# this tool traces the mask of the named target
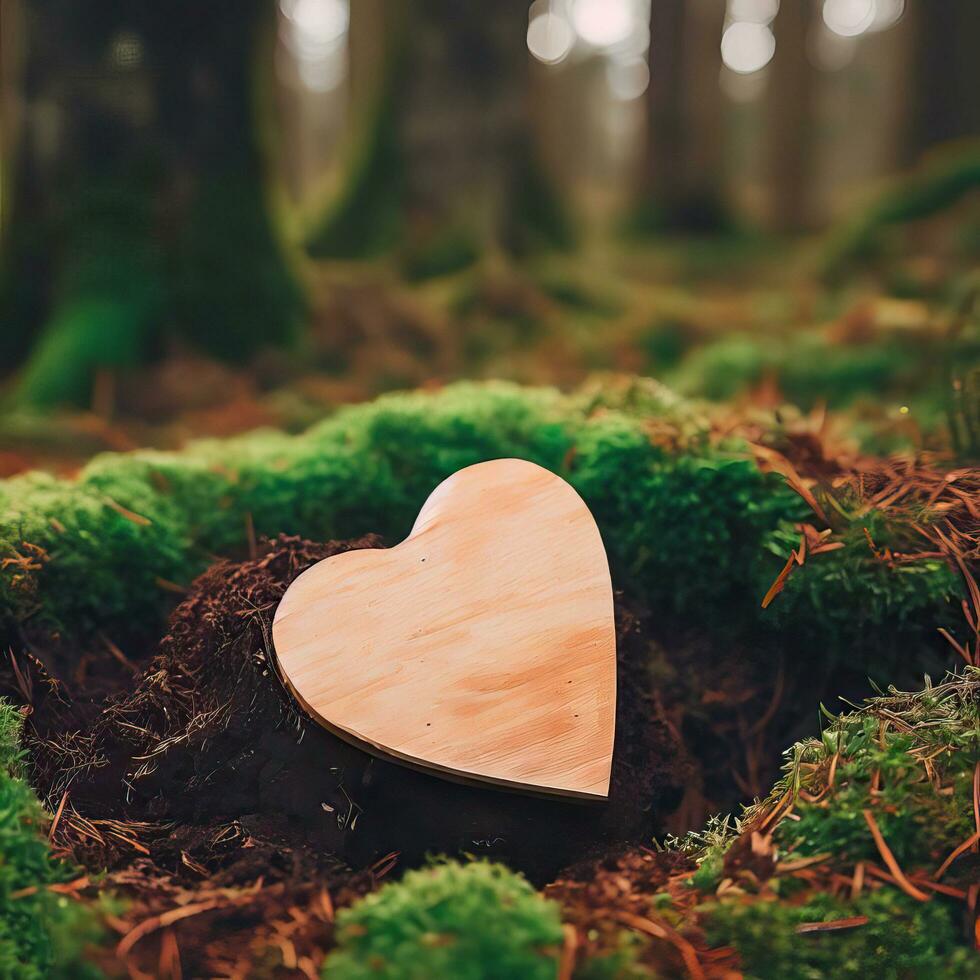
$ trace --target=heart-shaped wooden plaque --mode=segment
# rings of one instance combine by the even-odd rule
[[[566,481],[535,464],[517,459],[502,459],[466,467],[439,484],[425,503],[408,538],[392,549],[345,552],[317,563],[292,582],[275,613],[272,636],[281,674],[300,704],[327,729],[385,755],[448,775],[541,792],[595,798],[608,796],[615,724],[616,664],[613,598],[607,559],[596,524],[584,502]]]

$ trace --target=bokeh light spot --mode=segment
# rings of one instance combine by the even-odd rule
[[[831,31],[845,37],[855,37],[865,32],[872,24],[875,18],[876,7],[875,0],[824,0],[822,14],[824,22]]]
[[[768,24],[775,18],[779,8],[779,0],[730,0],[728,7],[729,18],[734,22],[742,21],[751,23]]]
[[[574,33],[566,18],[550,11],[534,15],[529,24],[527,35],[527,47],[533,58],[545,64],[556,64],[565,59],[571,50],[574,43]]]
[[[281,8],[285,16],[292,21],[299,35],[312,46],[330,47],[334,45],[343,38],[349,28],[349,6],[344,0],[282,0]]]
[[[607,81],[611,92],[614,97],[622,101],[630,101],[643,95],[648,87],[650,79],[649,68],[646,61],[638,58],[621,61],[615,60],[610,62],[607,67]]]
[[[721,40],[721,53],[723,62],[730,70],[742,74],[755,72],[765,67],[773,57],[775,50],[775,38],[769,27],[763,24],[743,21],[736,21],[727,27]]]
[[[634,29],[635,20],[633,3],[629,0],[575,0],[571,10],[572,20],[575,30],[584,41],[596,47],[611,47],[626,41]]]
[[[875,8],[873,21],[868,31],[882,31],[896,24],[903,16],[905,9],[905,0],[875,0]]]

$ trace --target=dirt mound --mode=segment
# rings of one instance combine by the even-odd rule
[[[187,859],[212,869],[233,859],[228,840],[276,840],[287,852],[306,849],[363,870],[397,851],[404,866],[419,864],[429,854],[476,854],[501,859],[542,883],[570,861],[617,841],[647,839],[658,829],[658,817],[677,801],[683,774],[677,745],[651,700],[642,614],[617,595],[619,706],[611,797],[602,805],[533,797],[454,783],[375,758],[341,740],[306,718],[280,683],[272,662],[271,622],[277,604],[289,583],[312,563],[348,550],[383,546],[376,535],[352,541],[318,544],[282,536],[260,558],[240,563],[220,562],[199,578],[175,612],[157,654],[127,692],[109,699],[86,733],[68,726],[37,741],[34,754],[36,783],[54,807],[69,793],[61,831],[88,865],[121,866],[132,854],[131,837],[175,875],[187,870]]]
[[[787,731],[800,723],[800,688],[824,690],[829,679],[780,659],[765,666],[772,651],[719,648],[692,630],[690,637],[617,592],[618,718],[610,799],[602,805],[543,798],[455,783],[373,757],[321,728],[303,714],[277,677],[271,646],[271,623],[278,602],[293,579],[317,561],[351,549],[383,547],[378,536],[319,544],[283,535],[248,562],[219,562],[197,580],[171,617],[169,629],[153,657],[106,649],[85,671],[51,675],[61,662],[39,647],[37,657],[23,651],[0,667],[0,692],[32,707],[27,732],[33,783],[56,816],[51,839],[89,871],[109,870],[108,884],[129,898],[118,958],[151,975],[170,975],[177,956],[185,975],[248,975],[252,966],[271,960],[263,975],[313,975],[331,941],[334,908],[375,887],[390,871],[419,865],[430,854],[486,856],[522,871],[538,886],[560,877],[548,890],[598,952],[654,890],[687,870],[643,848],[655,835],[701,825],[705,807],[720,809],[756,792],[777,765]],[[692,955],[683,942],[668,943],[670,963]]]
[[[271,623],[277,603],[294,577],[319,560],[351,549],[383,547],[378,536],[319,544],[283,535],[252,561],[218,563],[198,579],[172,615],[168,632],[142,671],[108,651],[114,666],[96,665],[97,684],[89,690],[81,677],[55,678],[39,658],[23,653],[6,664],[0,682],[18,701],[32,705],[28,734],[33,782],[56,816],[51,838],[89,871],[110,870],[109,883],[129,899],[117,958],[144,972],[168,976],[175,961],[191,975],[240,975],[271,958],[288,975],[313,974],[330,942],[334,908],[373,888],[390,870],[421,864],[429,854],[472,854],[500,859],[542,885],[566,865],[629,841],[648,840],[680,798],[686,759],[653,697],[646,614],[617,593],[618,713],[611,796],[605,804],[541,798],[448,781],[369,756],[306,718],[279,680],[272,658]]]

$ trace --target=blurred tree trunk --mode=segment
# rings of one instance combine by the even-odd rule
[[[22,28],[22,14],[18,0],[0,4],[0,317],[4,323],[4,329],[0,330],[0,364],[9,364],[21,358],[25,344],[25,331],[20,328],[21,318],[11,316],[15,303],[13,284],[14,278],[10,254],[16,244],[13,232],[13,197],[14,176],[18,168],[19,150],[21,64],[20,51]]]
[[[174,235],[174,297],[179,326],[192,341],[223,358],[243,358],[261,346],[293,340],[301,311],[298,288],[286,266],[269,211],[259,124],[253,94],[257,61],[271,59],[277,5],[269,0],[173,0],[165,4],[145,0],[142,21],[157,98],[157,125],[166,150],[164,203],[168,212],[181,216]]]
[[[250,106],[252,69],[259,33],[271,25],[266,0],[154,3],[148,0],[122,5],[110,2],[77,5],[65,0],[35,0],[25,30],[25,100],[24,162],[13,194],[17,225],[33,229],[34,245],[13,250],[11,280],[30,286],[34,321],[45,324],[20,379],[17,394],[22,401],[39,405],[86,398],[97,371],[133,363],[159,349],[164,333],[181,332],[196,345],[230,357],[246,356],[260,345],[288,340],[299,316],[299,294],[280,252],[264,202],[264,182]],[[27,275],[39,260],[47,265],[43,275]]]
[[[645,168],[646,190],[651,205],[661,212],[669,209],[680,197],[683,174],[683,142],[684,120],[683,91],[683,44],[685,13],[683,0],[666,0],[660,3],[651,3],[650,43],[648,54],[650,79],[647,97],[648,115]]]
[[[812,221],[810,193],[814,119],[813,104],[815,73],[806,52],[807,35],[815,12],[812,0],[796,0],[781,4],[773,25],[776,43],[766,94],[767,124],[766,164],[769,187],[769,226],[778,232],[804,231]]]
[[[484,249],[502,246],[518,250],[537,244],[559,244],[569,232],[533,154],[528,92],[528,57],[525,41],[528,12],[527,0],[503,0],[489,5],[477,0],[402,0],[384,5],[385,60],[383,82],[373,101],[359,151],[351,164],[347,187],[310,237],[310,249],[316,256],[365,256],[399,248],[411,268],[420,273],[447,271],[471,260]],[[353,5],[352,38],[358,34],[358,7]],[[376,20],[376,11],[368,4],[364,15]]]
[[[973,0],[944,0],[940,3],[923,3],[909,4],[908,16],[912,19],[914,32],[913,80],[908,86],[907,95],[911,95],[912,107],[906,145],[906,163],[914,163],[924,150],[940,142],[968,136],[980,137],[980,59],[977,55],[977,40],[980,36],[980,4]]]
[[[647,98],[648,117],[642,194],[637,219],[642,228],[714,232],[726,223],[723,187],[722,98],[719,82],[720,46],[725,14],[725,0],[655,0],[651,5],[649,62],[650,82]]]
[[[0,364],[7,366],[20,362],[28,348],[41,311],[36,290],[30,288],[29,283],[46,278],[46,264],[36,219],[40,211],[40,190],[37,177],[38,163],[32,150],[37,146],[39,121],[26,118],[24,108],[29,98],[29,78],[23,54],[26,20],[25,10],[20,0],[4,0],[0,5],[0,315],[3,325],[0,335]]]

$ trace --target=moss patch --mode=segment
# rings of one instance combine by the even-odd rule
[[[323,980],[355,980],[372,977],[405,980],[452,977],[460,980],[519,977],[529,980],[552,980],[556,975],[556,959],[563,937],[558,906],[541,898],[525,880],[501,865],[479,862],[466,865],[451,863],[408,873],[401,882],[386,887],[339,914],[338,923],[338,950],[328,958],[322,973]]]
[[[22,717],[12,706],[0,700],[0,975],[15,980],[44,980],[48,978],[97,978],[101,973],[85,962],[82,953],[85,946],[101,937],[101,930],[91,910],[69,895],[50,889],[69,880],[72,869],[53,858],[43,834],[47,819],[23,774],[19,739]]]
[[[980,772],[980,669],[971,667],[914,693],[892,692],[872,698],[860,709],[832,718],[820,737],[799,742],[787,751],[785,773],[766,800],[749,808],[740,822],[715,821],[703,831],[672,841],[665,852],[629,852],[615,862],[575,869],[546,891],[565,905],[565,915],[581,933],[581,957],[607,953],[622,944],[622,927],[632,935],[640,964],[657,976],[677,976],[694,961],[707,977],[738,969],[747,977],[963,977],[976,975],[976,884],[980,862],[976,849],[975,780]]]
[[[393,395],[342,412],[298,437],[264,431],[236,439],[195,444],[182,453],[143,452],[98,457],[73,482],[35,473],[0,483],[1,550],[6,561],[0,575],[0,616],[9,634],[42,628],[83,644],[99,630],[119,643],[158,632],[174,588],[190,581],[214,555],[242,554],[251,534],[295,533],[319,540],[377,532],[394,541],[405,535],[426,495],[455,469],[486,459],[516,455],[563,475],[579,490],[597,518],[616,578],[659,610],[725,633],[781,633],[780,616],[758,607],[809,508],[783,478],[761,467],[744,439],[713,435],[705,425],[691,424],[683,401],[672,409],[602,408],[595,398],[501,384],[458,384],[436,394]],[[918,648],[949,615],[946,606],[958,593],[957,579],[942,560],[899,568],[877,560],[863,534],[868,512],[862,507],[834,519],[846,547],[823,555],[790,583],[780,607],[808,627],[798,641],[830,658],[861,648],[869,663],[878,658],[882,626],[900,614],[901,632],[890,633],[884,645]]]

